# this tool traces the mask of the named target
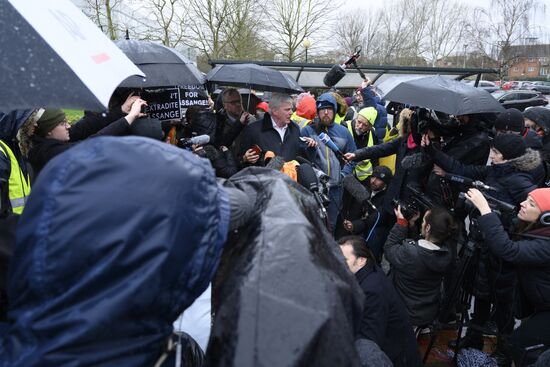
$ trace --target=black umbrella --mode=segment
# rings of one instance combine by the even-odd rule
[[[131,75],[143,75],[113,43],[74,5],[68,0],[53,1],[33,0],[1,0],[0,5],[0,84],[0,110],[5,111],[41,107],[57,108],[62,107],[101,111],[106,110],[112,93],[120,82]]]
[[[215,67],[207,74],[206,78],[209,82],[214,83],[231,86],[238,86],[267,91],[287,93],[292,93],[303,92],[303,90],[292,77],[277,70],[254,64],[224,64]]]
[[[382,97],[387,100],[431,109],[453,115],[461,115],[479,113],[501,112],[505,109],[491,94],[481,88],[477,88],[462,82],[438,76],[415,77],[402,79],[397,81],[393,80],[388,80],[380,84],[378,88],[382,90]]]
[[[321,221],[316,202],[312,195],[298,184],[275,170],[264,168],[247,168],[229,179],[230,185],[246,193],[253,204],[254,212],[249,222],[239,230],[239,235],[228,240],[213,287],[213,308],[215,316],[207,352],[210,366],[358,366],[358,357],[354,347],[355,331],[360,323],[363,307],[363,293],[346,266],[340,250]]]
[[[147,78],[131,77],[125,80],[120,87],[142,88],[155,87],[184,86],[199,86],[205,84],[205,78],[198,68],[176,50],[150,41],[130,40],[121,40],[114,43],[125,53],[128,58],[146,74]]]

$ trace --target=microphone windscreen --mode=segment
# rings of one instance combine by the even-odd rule
[[[342,66],[338,65],[334,65],[325,75],[323,81],[326,86],[330,88],[337,84],[345,75],[346,73]]]
[[[195,145],[203,145],[208,144],[210,140],[210,136],[208,135],[198,135],[200,136],[196,136],[189,139],[190,144]]]
[[[315,172],[310,164],[304,163],[306,164],[300,164],[297,168],[297,178],[299,183],[306,188],[311,191],[318,189],[318,181]]]
[[[368,190],[357,180],[357,178],[352,175],[347,175],[349,176],[344,177],[342,181],[343,186],[346,191],[356,200],[362,205],[370,199],[370,194]]]

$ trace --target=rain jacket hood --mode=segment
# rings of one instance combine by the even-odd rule
[[[34,110],[17,110],[6,113],[0,112],[0,140],[7,142],[12,141],[16,136],[18,131],[27,119],[33,114]]]
[[[338,110],[338,106],[336,100],[332,94],[328,92],[320,95],[317,100],[316,105],[317,111],[324,106],[329,105],[333,106],[332,107],[334,112],[335,117]],[[334,124],[334,118],[333,120],[332,124],[333,122]]]
[[[229,222],[229,206],[226,191],[219,187],[209,162],[180,149],[141,137],[99,137],[82,143],[58,156],[47,165],[38,178],[19,224],[17,242],[9,275],[10,321],[0,343],[0,366],[152,366],[161,354],[176,318],[187,307],[206,289],[218,265]]]

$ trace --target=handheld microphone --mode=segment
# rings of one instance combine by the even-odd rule
[[[345,158],[343,154],[340,150],[332,140],[328,134],[321,132],[319,135],[320,140],[326,145],[340,158],[344,160],[345,160]]]
[[[180,139],[180,145],[183,147],[190,147],[193,145],[204,145],[209,143],[210,141],[210,136],[208,135],[199,135],[188,139],[184,138]]]
[[[317,176],[312,166],[306,163],[301,163],[297,168],[297,181],[303,186],[309,190],[314,196],[317,203],[319,207],[319,214],[322,219],[327,218],[327,212],[323,204],[323,200],[320,193],[318,181]]]

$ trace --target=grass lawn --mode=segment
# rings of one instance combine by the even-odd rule
[[[67,117],[69,123],[72,124],[77,121],[81,119],[83,115],[84,114],[82,110],[74,110],[66,109],[62,111],[64,111]]]

